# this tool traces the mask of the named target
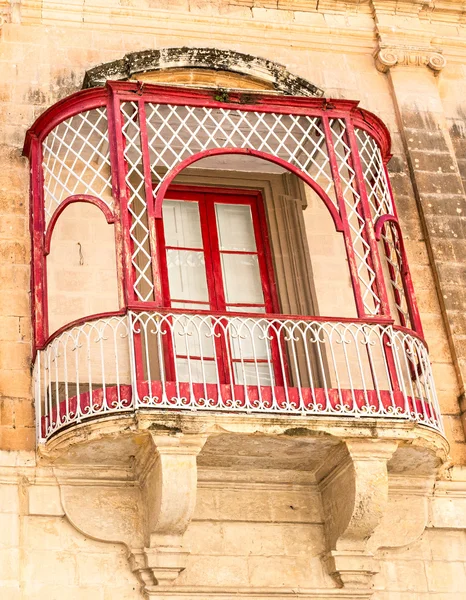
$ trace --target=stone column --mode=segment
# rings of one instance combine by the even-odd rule
[[[379,70],[386,72],[391,84],[399,125],[414,191],[425,235],[425,240],[437,287],[438,295],[459,380],[461,393],[459,401],[465,427],[466,403],[464,399],[466,376],[466,295],[464,291],[466,283],[466,197],[456,157],[446,121],[439,92],[437,75],[445,64],[445,58],[440,53],[428,48],[408,49],[396,46],[391,48],[382,47],[376,56],[376,65]]]

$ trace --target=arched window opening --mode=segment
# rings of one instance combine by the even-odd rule
[[[41,440],[79,420],[114,412],[150,408],[413,419],[436,429],[441,428],[429,360],[416,307],[400,229],[386,171],[389,149],[389,133],[375,116],[359,110],[354,102],[234,92],[218,98],[211,92],[121,82],[78,93],[44,113],[29,132],[25,148],[32,165],[33,316],[36,351],[36,401]]]

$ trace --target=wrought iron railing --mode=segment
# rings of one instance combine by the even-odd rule
[[[171,310],[135,312],[92,318],[75,323],[57,332],[37,354],[35,364],[35,392],[39,441],[44,441],[61,429],[88,419],[145,409],[228,412],[356,418],[368,417],[410,420],[443,432],[428,353],[424,342],[412,332],[383,321],[344,320],[268,315],[244,315],[233,313],[187,313]]]

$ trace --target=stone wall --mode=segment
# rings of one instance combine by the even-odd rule
[[[180,587],[176,597],[183,600],[202,594],[203,598],[233,597],[238,598],[338,598],[338,587],[324,570],[321,557],[325,549],[322,506],[319,493],[309,474],[274,471],[250,473],[249,481],[244,472],[230,473],[225,477],[220,471],[207,469],[200,472],[197,507],[185,541],[192,551],[187,567],[176,582]],[[137,600],[143,597],[136,579],[129,569],[124,546],[96,541],[76,530],[64,516],[59,493],[50,470],[33,467],[27,453],[3,453],[0,471],[0,522],[2,526],[0,545],[0,589],[5,600],[31,600],[68,598],[72,600]],[[456,496],[453,483],[447,483],[428,498],[429,521],[427,529],[418,537],[412,535],[410,543],[396,549],[382,548],[376,554],[378,573],[374,580],[374,600],[424,600],[440,597],[450,600],[462,600],[466,584],[466,506],[464,498]],[[398,504],[399,526],[407,516],[403,496],[393,490],[393,501]],[[362,591],[354,590],[341,597],[356,599],[366,597]],[[156,597],[164,600],[174,596],[165,587]],[[251,483],[258,478],[262,480],[261,485]]]
[[[326,96],[359,100],[362,106],[376,113],[391,130],[393,156],[389,169],[402,225],[413,279],[450,446],[450,459],[428,497],[428,527],[399,548],[380,547],[375,556],[381,570],[374,578],[374,600],[462,600],[466,586],[466,459],[464,385],[466,366],[464,184],[466,180],[465,106],[466,74],[464,69],[466,30],[462,2],[442,2],[249,0],[125,0],[91,1],[13,0],[1,3],[0,78],[0,432],[0,596],[6,600],[62,599],[121,600],[142,598],[136,578],[129,568],[124,545],[98,542],[76,530],[64,516],[53,469],[42,467],[43,458],[35,453],[35,430],[31,383],[32,350],[29,293],[28,179],[29,167],[21,152],[26,130],[47,107],[81,87],[86,70],[138,50],[178,46],[208,46],[239,51],[275,61],[324,90]],[[213,483],[207,475],[199,482],[198,505],[185,537],[192,550],[187,570],[180,575],[178,600],[190,598],[369,598],[370,592],[340,590],[323,568],[323,530],[322,503],[313,483],[227,485],[221,478]],[[418,509],[403,510],[403,491],[395,494],[393,530],[402,530]],[[438,53],[448,61],[443,70],[432,69],[431,58],[438,67]],[[379,55],[378,71],[373,55],[388,48],[392,54]],[[223,595],[214,595],[213,587],[224,587]],[[164,591],[161,600],[175,597]]]

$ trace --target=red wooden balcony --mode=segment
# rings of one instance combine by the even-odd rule
[[[231,93],[223,103],[211,92],[114,81],[101,88],[76,93],[43,113],[28,132],[24,150],[31,163],[32,312],[34,325],[36,403],[38,440],[43,442],[62,429],[92,419],[143,410],[219,412],[410,420],[439,431],[443,431],[430,366],[387,169],[390,153],[390,136],[382,121],[350,101]]]

